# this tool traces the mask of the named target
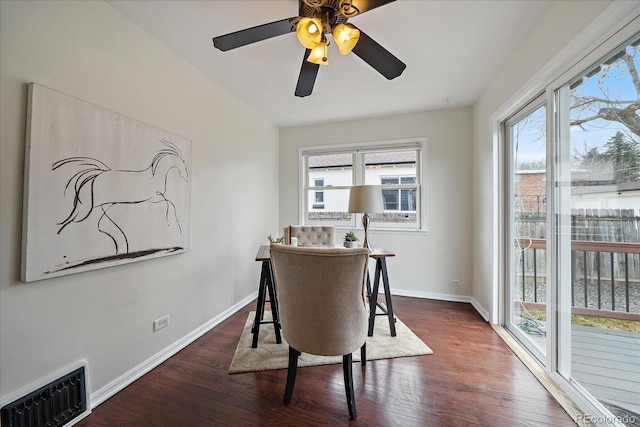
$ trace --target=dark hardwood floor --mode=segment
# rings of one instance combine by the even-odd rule
[[[314,426],[341,425],[388,426],[576,426],[570,417],[469,304],[393,296],[395,314],[434,351],[433,355],[372,361],[362,371],[359,364],[354,364],[354,382],[358,419],[349,422],[341,364],[299,368],[292,401],[287,407],[282,404],[287,369],[232,375],[227,373],[238,339],[249,311],[255,309],[255,302],[244,308],[165,362],[93,410],[92,414],[76,425],[81,427],[100,426],[235,426],[299,425]],[[378,316],[377,321],[387,320]]]

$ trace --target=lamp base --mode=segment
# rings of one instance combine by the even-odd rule
[[[363,248],[367,248],[369,252],[373,252],[374,248],[372,247],[368,238],[368,228],[370,221],[370,219],[367,213],[364,213],[362,218],[362,222],[364,230],[364,235]]]

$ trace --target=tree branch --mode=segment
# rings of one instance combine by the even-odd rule
[[[640,136],[640,117],[635,113],[640,107],[640,102],[636,101],[625,108],[615,108],[611,107],[605,108],[600,108],[596,114],[582,119],[575,119],[570,122],[570,125],[580,126],[583,124],[594,120],[601,119],[618,122],[623,124],[629,128],[629,130],[635,134]]]
[[[632,56],[626,53],[623,58],[629,70],[630,75],[632,79],[638,98],[640,98],[640,78]]]

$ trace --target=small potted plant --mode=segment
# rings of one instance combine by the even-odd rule
[[[350,231],[345,234],[344,239],[344,246],[347,248],[353,248],[357,247],[357,243],[358,239],[354,232]]]
[[[283,242],[283,238],[282,236],[278,237],[275,238],[270,235],[269,234],[268,239],[270,243],[282,244]]]

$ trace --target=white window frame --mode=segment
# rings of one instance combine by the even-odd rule
[[[416,164],[415,168],[416,184],[389,185],[389,189],[397,189],[406,187],[417,188],[416,203],[416,222],[408,224],[404,223],[389,223],[371,222],[368,230],[386,230],[416,232],[427,232],[427,218],[426,209],[422,208],[427,205],[427,155],[427,142],[425,137],[367,142],[306,147],[299,148],[299,223],[306,225],[329,225],[325,222],[308,220],[307,212],[309,191],[322,191],[328,189],[349,189],[350,186],[339,187],[335,186],[315,187],[308,182],[309,177],[307,160],[309,155],[316,155],[346,153],[351,153],[353,157],[352,166],[352,185],[364,185],[365,176],[364,155],[371,152],[416,150]],[[336,221],[332,224],[338,227],[358,230],[362,229],[362,214],[351,214],[351,220],[341,221]]]

